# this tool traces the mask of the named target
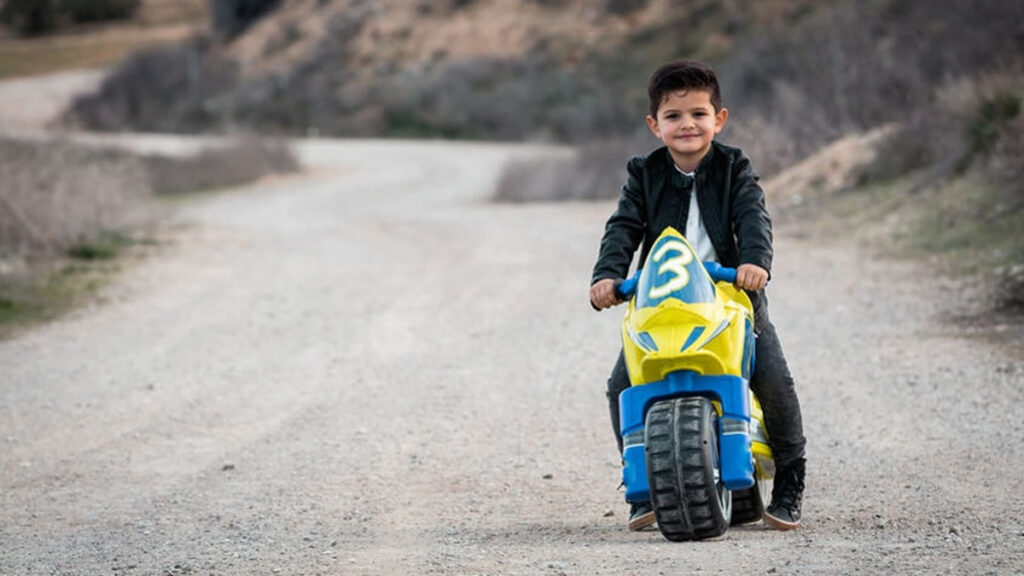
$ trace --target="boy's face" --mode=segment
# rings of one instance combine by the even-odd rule
[[[662,101],[657,113],[657,118],[647,116],[646,121],[653,134],[667,146],[677,166],[686,171],[693,171],[710,148],[714,137],[724,128],[729,113],[724,107],[716,112],[711,102],[710,92],[706,90],[693,89],[689,90],[669,93]]]

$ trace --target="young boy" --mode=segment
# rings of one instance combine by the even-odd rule
[[[761,402],[777,468],[771,502],[764,515],[765,522],[783,531],[799,527],[805,470],[804,447],[801,413],[792,378],[778,338],[769,317],[765,292],[773,254],[771,224],[764,202],[764,193],[750,162],[739,149],[720,144],[713,139],[724,127],[729,113],[723,106],[715,72],[703,64],[685,61],[667,64],[655,71],[649,84],[650,115],[645,118],[649,129],[665,145],[644,157],[634,157],[627,165],[628,176],[615,211],[607,222],[589,292],[591,304],[599,310],[621,303],[614,294],[615,279],[627,277],[635,250],[642,245],[641,263],[660,233],[670,225],[682,231],[703,261],[715,261],[738,270],[736,285],[748,291],[754,308],[756,341],[755,368],[749,385]],[[620,392],[631,385],[621,352],[609,378],[607,392],[612,422],[621,454],[618,402]],[[656,522],[649,503],[633,504],[628,529],[638,531]]]

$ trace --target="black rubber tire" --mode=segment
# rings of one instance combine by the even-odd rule
[[[673,541],[699,540],[719,536],[728,529],[731,517],[731,493],[715,481],[715,464],[718,460],[718,432],[717,415],[710,401],[705,398],[691,397],[665,400],[655,403],[647,413],[645,425],[645,444],[651,499],[659,529],[666,538]]]
[[[748,524],[760,521],[764,513],[765,504],[762,500],[759,488],[755,479],[755,485],[750,488],[733,492],[732,511],[731,525],[735,526],[737,525]]]

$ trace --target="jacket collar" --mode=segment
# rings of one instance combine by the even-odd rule
[[[697,168],[693,172],[698,175],[701,171],[706,170],[712,161],[717,147],[717,141],[713,141],[711,146],[708,151],[698,164]],[[674,160],[666,147],[664,146],[655,151],[655,153],[660,153],[663,157],[663,162],[665,162],[667,168],[677,172]]]
[[[661,170],[664,170],[663,174],[667,174],[675,187],[682,187],[683,180],[682,175],[677,168],[671,155],[666,146],[664,146],[652,152],[652,156],[659,155],[662,157],[661,161],[653,163]],[[717,141],[713,141],[709,150],[699,163],[694,173],[696,179],[701,179],[713,160],[718,145]],[[706,181],[702,179],[701,182]]]

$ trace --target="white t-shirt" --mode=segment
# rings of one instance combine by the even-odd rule
[[[692,179],[693,189],[691,193],[687,220],[684,235],[694,249],[698,258],[702,261],[718,261],[718,256],[708,235],[701,216],[697,198],[698,191],[696,187],[696,180]],[[685,172],[676,166],[677,171],[693,179],[695,173]]]

